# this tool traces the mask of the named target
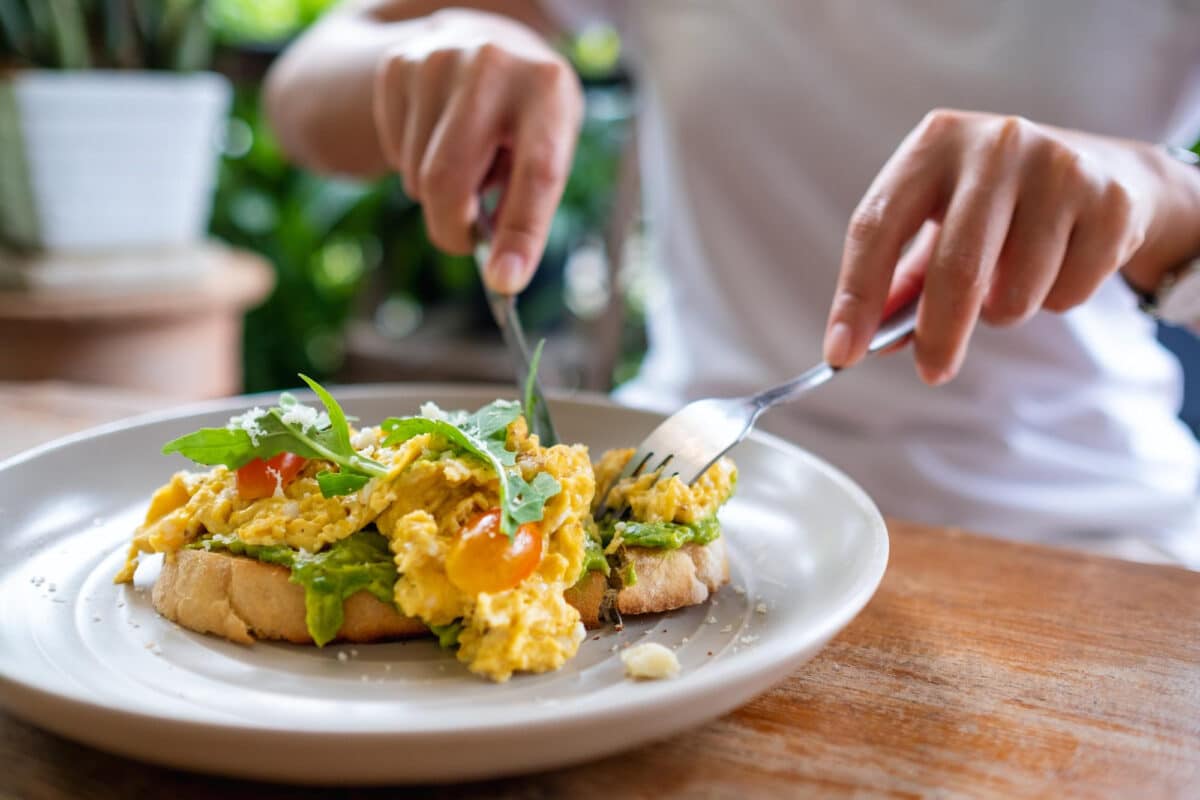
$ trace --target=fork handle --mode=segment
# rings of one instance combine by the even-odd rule
[[[814,388],[823,384],[835,375],[841,369],[830,366],[826,361],[821,363],[789,381],[765,390],[749,398],[748,403],[756,408],[755,416],[778,404],[788,402]],[[915,331],[918,305],[918,299],[913,299],[890,316],[881,324],[868,345],[867,354],[872,356],[901,342]]]

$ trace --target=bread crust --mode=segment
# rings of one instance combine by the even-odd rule
[[[291,582],[288,568],[221,552],[185,549],[167,557],[152,592],[153,607],[163,616],[190,630],[217,635],[247,645],[258,639],[308,644],[313,642],[305,624],[304,588]],[[626,563],[633,563],[638,582],[617,592],[616,607],[621,614],[632,615],[663,612],[703,602],[729,580],[729,565],[723,540],[719,538],[708,545],[689,544],[673,551],[633,547],[624,549]],[[410,618],[366,592],[358,592],[345,601],[345,620],[335,640],[357,643],[422,636],[428,630],[418,619]],[[604,575],[593,571],[563,595],[579,611],[586,628],[601,627],[600,610],[608,584]]]
[[[304,589],[289,580],[290,572],[287,568],[233,555],[202,550],[182,550],[167,558],[152,591],[153,604],[160,614],[191,630],[219,635],[236,642],[248,644],[256,639],[281,640],[302,644],[313,643],[305,622]],[[345,619],[336,640],[360,643],[425,635],[428,629],[418,620],[403,616],[392,606],[361,590],[348,598],[344,605]]]

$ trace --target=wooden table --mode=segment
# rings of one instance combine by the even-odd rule
[[[1170,567],[1140,565],[891,521],[892,555],[886,578],[865,611],[817,657],[772,691],[722,719],[662,743],[588,765],[534,776],[456,787],[428,787],[403,792],[404,797],[613,798],[701,797],[896,796],[1200,797],[1200,574]],[[327,797],[327,790],[255,784],[183,773],[114,757],[47,734],[0,714],[0,798],[210,798],[260,800]],[[26,390],[63,405],[70,387],[0,387],[0,442],[7,441],[10,413]],[[380,789],[352,793],[357,798],[391,798],[400,792]],[[66,420],[65,427],[78,427],[78,416]]]

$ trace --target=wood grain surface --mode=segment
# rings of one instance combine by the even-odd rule
[[[365,790],[300,788],[226,780],[150,766],[78,746],[0,713],[0,798],[222,798],[413,797],[588,798],[865,796],[1074,797],[1200,797],[1200,574],[1171,567],[1141,565],[892,521],[892,560],[880,590],[861,615],[816,658],[770,692],[722,719],[664,742],[588,765],[533,776],[463,786]]]

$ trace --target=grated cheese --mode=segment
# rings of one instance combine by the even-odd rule
[[[283,423],[299,427],[302,431],[319,430],[329,426],[330,422],[328,416],[325,412],[318,412],[315,408],[297,403],[288,408],[280,417]]]
[[[442,421],[448,421],[448,414],[435,403],[431,401],[422,404],[419,409],[419,412],[422,417]]]
[[[227,429],[234,430],[241,429],[249,435],[254,446],[258,446],[260,437],[264,436],[265,432],[259,423],[260,419],[267,415],[267,410],[257,406],[242,414],[232,417],[227,425]]]

